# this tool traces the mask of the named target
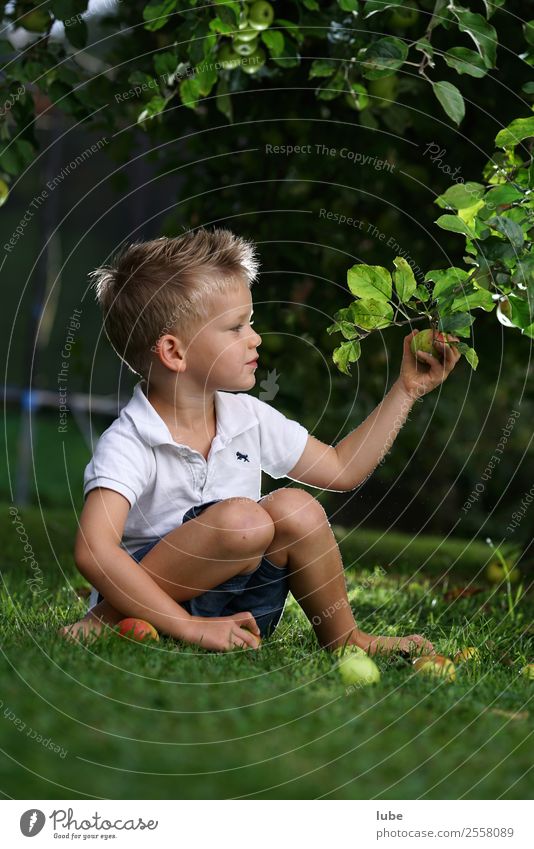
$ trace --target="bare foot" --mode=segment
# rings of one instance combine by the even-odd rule
[[[356,643],[370,655],[381,654],[387,655],[396,654],[418,655],[435,653],[433,645],[421,635],[414,634],[403,637],[374,636],[366,634],[359,634]]]

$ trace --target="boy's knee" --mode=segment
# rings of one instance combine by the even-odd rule
[[[306,536],[320,529],[329,524],[324,508],[314,496],[301,488],[285,487],[268,494],[264,502],[265,508],[275,523],[277,532],[291,535]]]
[[[258,503],[251,499],[242,497],[225,499],[219,503],[217,524],[221,531],[221,543],[233,551],[238,547],[240,551],[253,553],[262,552],[269,546],[274,537],[275,529],[273,520],[270,516]]]

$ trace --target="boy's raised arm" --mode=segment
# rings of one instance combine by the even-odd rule
[[[167,594],[134,559],[119,546],[130,506],[126,498],[117,492],[103,488],[95,488],[89,492],[81,514],[75,544],[74,558],[79,570],[102,594],[113,607],[127,616],[132,616],[150,621],[156,628],[178,639],[188,639],[193,617]]]

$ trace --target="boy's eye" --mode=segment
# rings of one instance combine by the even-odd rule
[[[245,325],[241,324],[240,324],[235,327],[231,329],[237,331],[239,330]],[[253,325],[254,323],[254,321],[252,321],[251,320],[250,325]]]

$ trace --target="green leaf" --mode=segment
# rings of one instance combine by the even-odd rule
[[[358,337],[360,332],[356,326],[351,322],[343,320],[338,320],[333,324],[326,328],[327,333],[331,334],[335,332],[341,332],[346,339],[353,339]]]
[[[446,113],[456,124],[460,124],[465,114],[465,103],[462,95],[457,87],[446,81],[440,81],[432,84],[434,93]]]
[[[335,73],[339,66],[339,62],[335,62],[331,60],[323,59],[315,59],[312,64],[308,76],[309,79],[320,77],[328,77]]]
[[[495,142],[497,146],[505,148],[513,147],[523,140],[534,136],[534,116],[526,118],[520,118],[513,121],[505,128],[499,132],[495,138]]]
[[[197,106],[200,94],[196,78],[189,78],[180,82],[179,88],[181,101],[186,106],[194,110]]]
[[[300,63],[300,55],[297,50],[296,45],[285,36],[284,37],[284,42],[283,55],[277,57],[273,56],[273,61],[281,67],[286,68],[297,67]]]
[[[168,51],[161,53],[156,53],[153,58],[154,66],[156,72],[160,77],[166,76],[171,77],[176,71],[178,64],[178,56],[172,51]]]
[[[397,294],[401,303],[407,302],[417,289],[417,284],[411,267],[407,261],[399,256],[393,260],[396,270],[393,274],[393,278]]]
[[[408,55],[408,46],[398,38],[387,36],[377,40],[370,45],[364,53],[362,62],[362,66],[364,70],[363,76],[368,79],[376,79],[390,75],[396,70],[402,66]]]
[[[261,33],[261,38],[269,50],[271,56],[276,57],[283,55],[284,51],[284,36],[280,31],[267,29]]]
[[[443,229],[451,232],[460,233],[468,236],[471,238],[475,238],[475,234],[469,226],[461,219],[457,216],[449,215],[442,215],[436,220],[436,224]]]
[[[351,362],[356,362],[359,358],[361,354],[361,346],[359,341],[349,341],[344,343],[336,349],[334,351],[332,356],[334,362],[342,372],[350,376],[351,374],[350,369],[348,364]]]
[[[479,52],[488,68],[494,67],[496,62],[497,34],[495,28],[490,24],[486,20],[482,15],[472,12],[468,9],[453,7],[451,11],[456,17],[458,21],[460,31],[467,33],[473,40]]]
[[[81,18],[77,18],[73,23],[65,23],[65,34],[70,44],[79,49],[82,49],[86,46],[88,38],[88,30],[86,22]]]
[[[442,208],[450,208],[459,209],[468,208],[481,199],[484,195],[486,188],[483,184],[469,181],[465,183],[459,183],[450,187],[441,195],[435,199],[435,203]]]
[[[525,39],[530,46],[534,46],[534,20],[529,21],[523,24],[523,31]]]
[[[167,99],[161,95],[156,95],[148,102],[143,110],[138,116],[137,123],[141,124],[148,119],[151,118],[160,113],[164,110],[167,103]]]
[[[459,352],[464,355],[466,359],[469,363],[474,371],[476,370],[479,360],[478,356],[475,350],[465,343],[461,342],[456,345]]]
[[[454,299],[450,308],[451,312],[460,311],[468,311],[475,308],[481,308],[488,312],[492,311],[495,306],[495,302],[491,293],[485,289],[481,288],[476,291],[469,294],[460,294]]]
[[[282,27],[286,29],[288,33],[299,45],[303,43],[304,39],[304,35],[300,30],[297,24],[293,21],[281,18],[276,18],[274,21],[274,25]]]
[[[390,325],[393,319],[393,307],[389,302],[381,299],[368,298],[358,300],[351,304],[350,311],[351,317],[353,321],[357,326],[367,330],[377,329],[386,327]]]
[[[217,71],[212,63],[195,66],[195,76],[198,93],[202,96],[208,96],[216,82],[218,77]]]
[[[482,58],[478,53],[467,48],[459,47],[454,47],[443,53],[443,58],[448,66],[454,69],[460,74],[467,74],[474,77],[481,78],[487,74],[488,70]]]
[[[209,27],[211,31],[225,35],[233,34],[236,30],[236,24],[222,20],[220,16],[218,16],[209,21]]]
[[[377,298],[381,300],[390,300],[392,293],[392,283],[391,276],[388,270],[380,266],[373,266],[362,264],[357,264],[349,269],[347,275],[347,281],[349,289],[353,295],[363,298]]]
[[[438,329],[441,331],[454,333],[459,335],[460,331],[471,326],[475,319],[470,313],[466,313],[456,312],[458,313],[449,314],[440,316],[438,325]]]
[[[152,0],[143,8],[143,18],[146,22],[144,26],[145,30],[154,31],[160,29],[168,23],[172,14],[176,10],[177,0]]]
[[[505,183],[489,190],[485,198],[486,205],[495,206],[512,203],[515,201],[520,200],[524,197],[524,192],[519,189],[510,183]]]
[[[518,251],[522,249],[524,242],[524,234],[521,228],[516,222],[509,218],[504,216],[494,216],[486,222],[488,226],[503,234],[510,242],[514,248]]]
[[[425,277],[425,281],[433,281],[434,285],[432,295],[433,299],[441,304],[445,299],[450,298],[452,304],[453,290],[459,287],[463,288],[469,276],[468,272],[456,267],[451,267],[446,269],[436,269],[428,271]]]
[[[340,8],[344,11],[348,11],[349,12],[354,11],[354,12],[358,11],[358,0],[338,0],[338,4]]]
[[[430,294],[425,286],[421,284],[416,286],[415,294],[418,299],[424,302],[428,301],[430,298]]]
[[[334,77],[326,81],[316,88],[316,97],[323,100],[332,100],[341,95],[345,89],[345,84],[346,82],[345,77],[341,70],[340,70]]]

